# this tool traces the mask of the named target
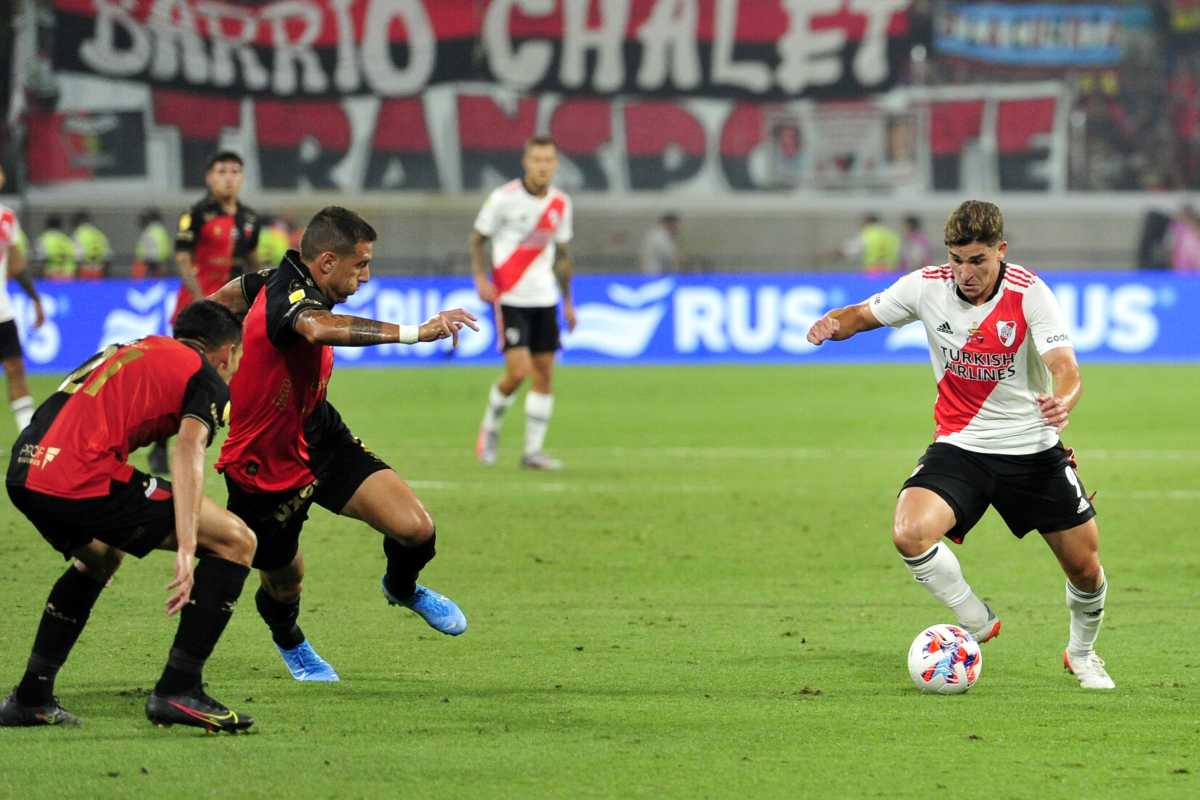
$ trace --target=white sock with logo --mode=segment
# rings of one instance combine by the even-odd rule
[[[915,580],[923,585],[931,594],[954,612],[960,625],[969,632],[974,633],[984,626],[990,616],[987,606],[973,591],[965,580],[958,560],[949,547],[943,542],[916,556],[902,558]]]
[[[1102,622],[1107,591],[1106,577],[1101,570],[1100,587],[1092,592],[1084,592],[1071,584],[1069,579],[1066,583],[1066,603],[1070,613],[1069,639],[1068,652],[1072,659],[1079,659],[1093,652]]]
[[[525,454],[529,455],[541,452],[553,410],[554,400],[553,395],[529,391],[526,396],[525,403],[526,420],[525,441]]]
[[[27,395],[12,401],[10,405],[16,422],[18,433],[24,430],[30,424],[34,411],[34,401],[31,395]]]
[[[482,426],[485,430],[499,433],[505,413],[515,400],[515,395],[504,395],[495,383],[490,389],[488,401],[482,421]]]

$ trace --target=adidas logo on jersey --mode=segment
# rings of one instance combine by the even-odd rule
[[[948,321],[943,321],[936,329],[937,332],[947,334],[953,334],[953,331],[949,325]]]

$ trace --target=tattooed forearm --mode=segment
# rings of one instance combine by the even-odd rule
[[[571,294],[570,289],[573,266],[567,245],[558,244],[556,248],[555,260],[553,266],[553,270],[563,297],[570,300]]]
[[[395,325],[370,319],[354,317],[340,317],[349,322],[349,339],[344,343],[353,346],[363,346],[394,342],[398,339]],[[387,328],[393,329],[389,338]]]

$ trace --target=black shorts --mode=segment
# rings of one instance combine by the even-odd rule
[[[1070,463],[1070,454],[1060,443],[1047,450],[1027,455],[1005,455],[976,453],[946,443],[934,443],[928,447],[914,472],[903,484],[904,488],[921,487],[937,492],[955,512],[956,525],[946,536],[959,543],[978,522],[989,505],[994,506],[1012,533],[1020,539],[1033,528],[1044,534],[1073,528],[1093,518],[1096,513],[1076,472]]]
[[[11,358],[22,357],[23,353],[19,336],[18,329],[14,320],[10,320],[0,323],[0,359],[6,360]]]
[[[7,483],[8,493],[13,505],[25,515],[51,546],[68,558],[73,551],[95,539],[134,556],[141,558],[160,546],[174,531],[173,495],[168,481],[135,471],[128,482],[111,480],[109,495],[100,498],[70,499],[57,497],[33,491],[20,484]]]
[[[540,353],[555,352],[561,348],[557,306],[535,307],[522,307],[501,305],[499,325],[504,350],[522,347],[528,348],[531,353]]]
[[[262,492],[246,490],[226,475],[228,494],[227,508],[244,520],[257,536],[258,546],[253,564],[256,569],[271,571],[290,564],[299,550],[299,537],[312,503],[339,514],[370,474],[391,468],[354,437],[334,407],[327,402],[321,404],[306,423],[305,430],[311,460],[310,467],[317,480],[305,486],[281,492]]]

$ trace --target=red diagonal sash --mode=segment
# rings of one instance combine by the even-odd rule
[[[515,286],[530,265],[552,240],[553,234],[560,222],[565,204],[565,196],[559,195],[550,201],[534,229],[515,249],[505,261],[493,267],[493,279],[498,295],[502,295]]]

